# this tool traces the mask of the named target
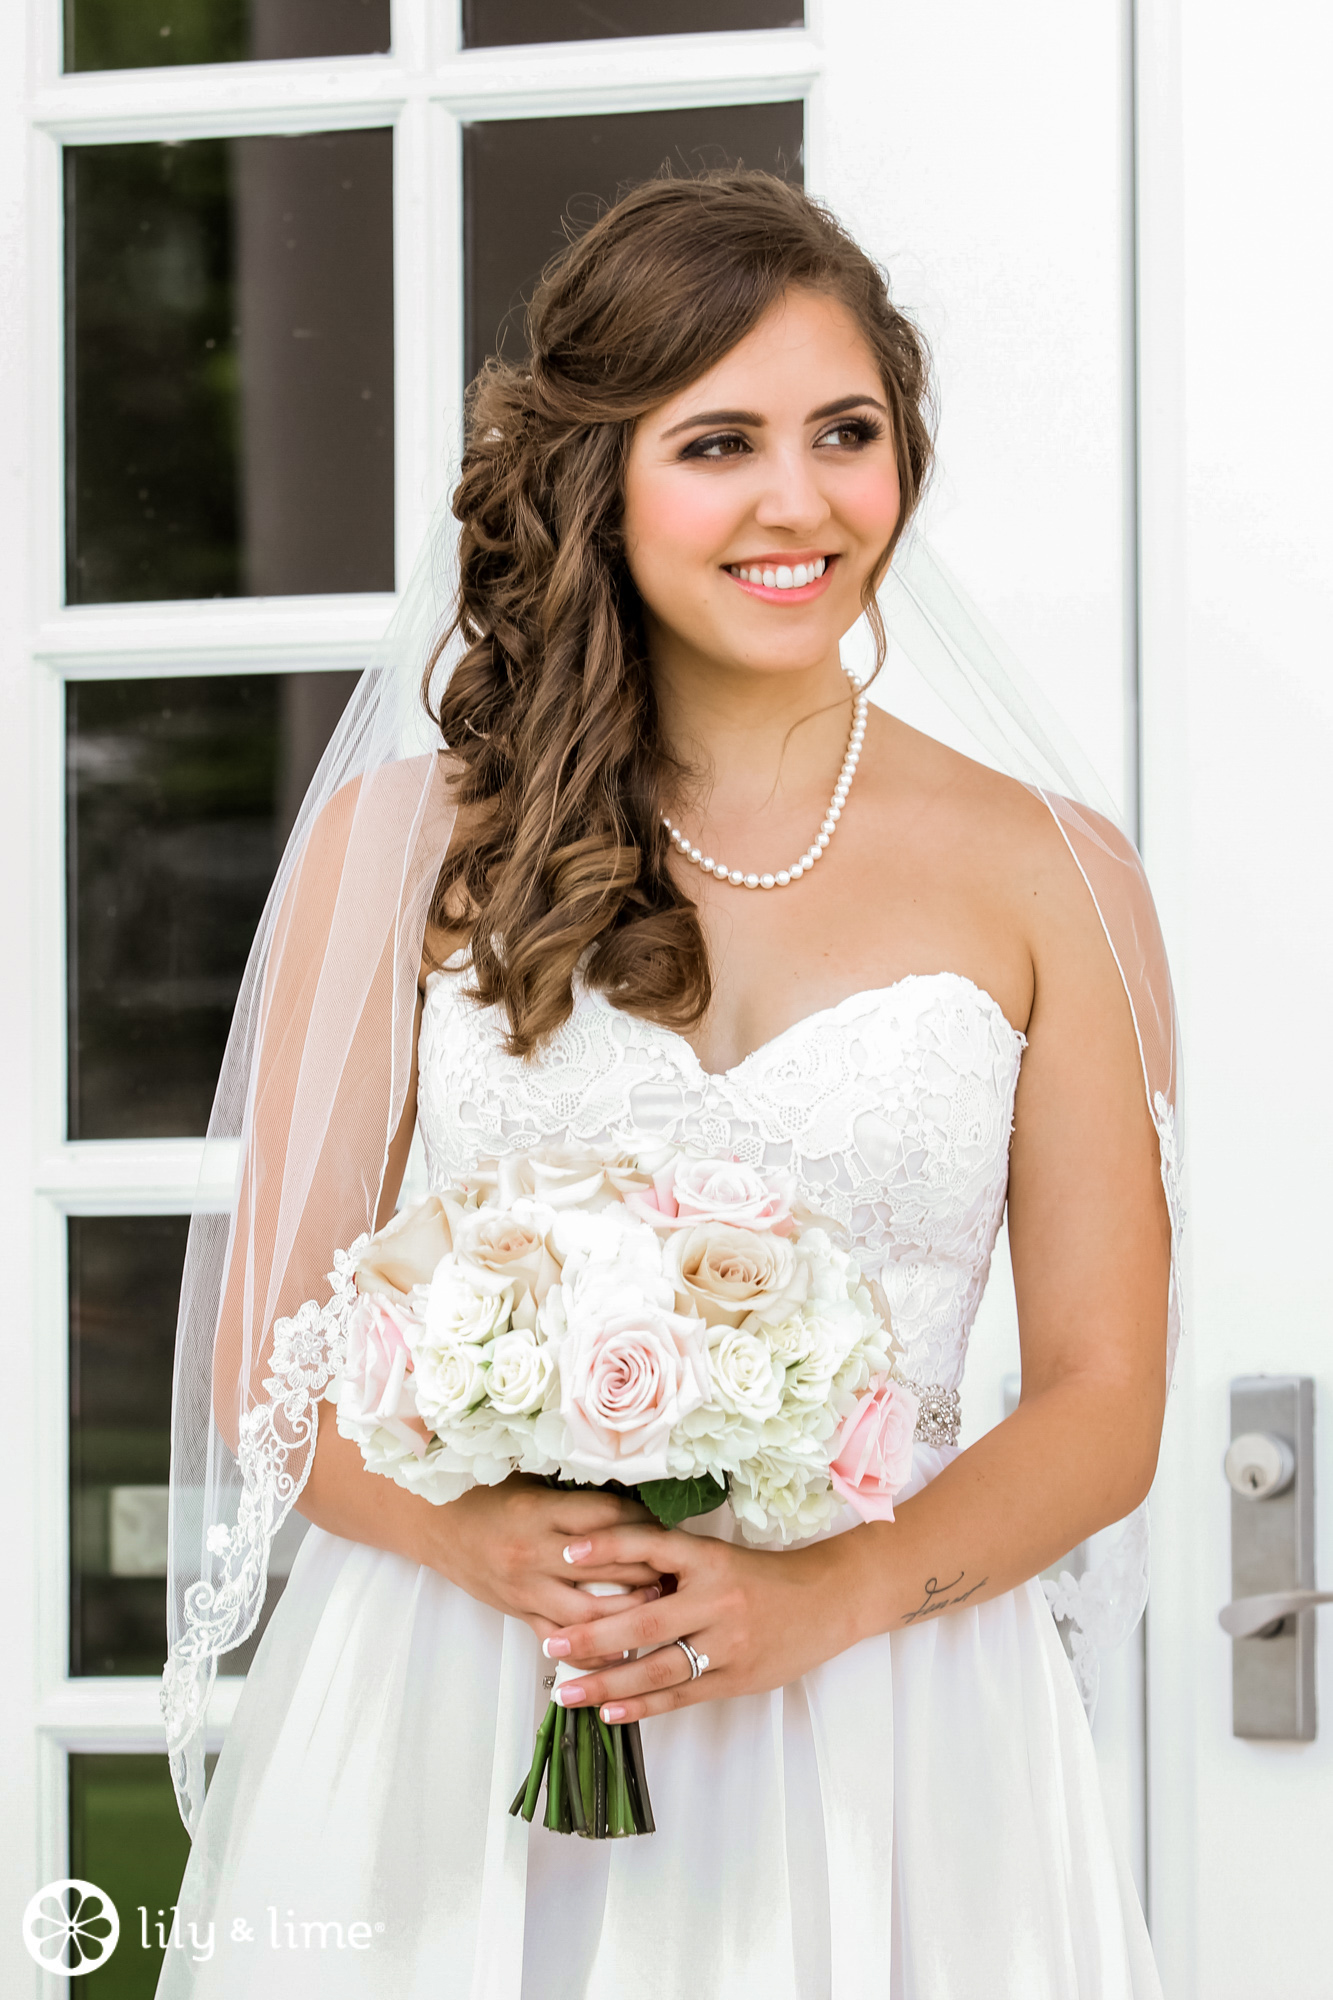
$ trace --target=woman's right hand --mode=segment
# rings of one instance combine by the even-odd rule
[[[557,1629],[651,1601],[661,1595],[661,1575],[647,1563],[615,1563],[597,1567],[582,1563],[573,1571],[562,1551],[611,1526],[651,1523],[652,1518],[639,1503],[595,1490],[562,1491],[525,1476],[514,1476],[495,1487],[478,1486],[446,1505],[432,1508],[421,1559],[472,1596],[526,1623],[543,1640]],[[593,1599],[576,1587],[583,1582],[611,1582],[628,1586],[631,1594]]]

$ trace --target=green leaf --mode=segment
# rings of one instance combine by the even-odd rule
[[[664,1527],[674,1527],[684,1520],[712,1512],[726,1500],[727,1488],[710,1475],[699,1478],[652,1481],[640,1484],[637,1490],[642,1502]]]

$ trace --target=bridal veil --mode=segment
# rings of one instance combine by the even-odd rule
[[[191,1221],[179,1315],[173,1405],[167,1659],[162,1696],[172,1773],[185,1823],[193,1832],[203,1801],[206,1710],[221,1660],[252,1635],[266,1600],[270,1548],[308,1476],[331,1359],[318,1322],[334,1251],[372,1228],[412,1082],[420,966],[428,906],[455,820],[441,743],[421,704],[421,673],[452,603],[455,524],[442,508],[409,585],[324,754],[290,835],[249,956],[209,1123],[199,1188],[232,1187],[227,1209],[199,1207]],[[1142,867],[1100,784],[1040,695],[916,533],[900,542],[879,599],[895,672],[916,672],[953,713],[957,747],[1026,784],[1046,805],[1095,906],[1134,1018],[1146,1098],[1158,1139],[1172,1235],[1167,1371],[1180,1329],[1180,1196],[1176,1023],[1164,948]],[[1097,1655],[1124,1639],[1140,1617],[1147,1594],[1146,1513],[1140,1508],[1083,1574],[1046,1587],[1056,1615],[1067,1621],[1072,1657],[1086,1701],[1095,1697]]]

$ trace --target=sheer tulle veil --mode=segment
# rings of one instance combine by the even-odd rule
[[[427,909],[454,822],[442,745],[420,702],[420,674],[452,600],[456,527],[442,507],[403,598],[320,763],[285,850],[246,968],[209,1125],[181,1295],[173,1401],[167,1662],[162,1695],[172,1773],[185,1822],[193,1832],[203,1800],[207,1709],[220,1662],[252,1634],[266,1598],[270,1547],[307,1479],[330,1362],[328,1303],[333,1252],[374,1226],[391,1143],[400,1126],[413,1072],[419,971]],[[955,716],[957,746],[1020,780],[1042,799],[1094,901],[1134,1019],[1173,1233],[1167,1369],[1178,1337],[1180,1198],[1175,1017],[1163,945],[1142,868],[1098,780],[1046,703],[917,533],[901,542],[880,597],[894,671],[918,674]],[[1108,1553],[1048,1592],[1071,1632],[1074,1663],[1088,1701],[1095,1695],[1097,1654],[1122,1640],[1141,1616],[1148,1583],[1144,1510],[1104,1538]]]

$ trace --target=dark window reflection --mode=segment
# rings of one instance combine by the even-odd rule
[[[160,1672],[166,1653],[167,1498],[170,1454],[171,1389],[177,1310],[189,1218],[179,1216],[70,1217],[68,1226],[70,1362],[70,1671],[73,1676],[151,1675]],[[293,1515],[274,1543],[269,1595],[259,1629],[245,1645],[222,1657],[222,1672],[244,1673],[280,1591],[305,1522]]]
[[[98,1983],[87,1990],[105,2000],[152,2000],[164,1955],[157,1942],[157,1912],[162,1910],[166,1936],[189,1850],[189,1839],[181,1820],[164,1754],[75,1754],[69,1756],[69,1875],[95,1883],[112,1900],[120,1916],[120,1939],[111,1961],[91,1974]],[[147,1911],[148,1950],[144,1950],[138,1909]]]
[[[466,363],[469,380],[490,352],[521,353],[523,344],[522,308],[544,266],[566,242],[565,221],[588,223],[626,186],[655,176],[668,161],[678,173],[738,163],[800,177],[804,106],[797,101],[766,104],[676,109],[637,114],[478,122],[464,128],[464,198],[466,282]]]
[[[769,29],[803,25],[804,14],[801,0],[463,0],[463,46],[473,47],[722,31]]]
[[[67,599],[75,603],[393,589],[393,473],[392,134],[374,130],[66,149]]]
[[[69,1134],[76,1139],[203,1134],[233,1007],[261,908],[304,791],[357,677],[340,672],[68,683],[66,695],[69,982]]]
[[[378,53],[390,48],[390,0],[64,0],[64,68],[68,71]]]

